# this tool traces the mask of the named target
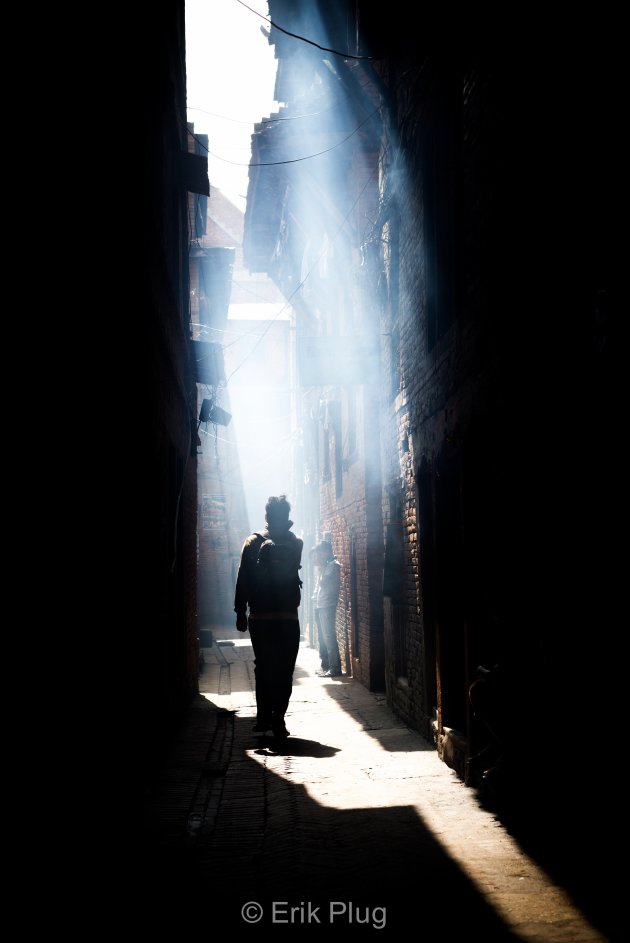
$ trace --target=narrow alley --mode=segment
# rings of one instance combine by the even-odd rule
[[[411,29],[408,3],[373,4],[363,0],[165,0],[113,12],[97,77],[108,106],[95,135],[108,160],[89,186],[108,181],[112,197],[96,195],[104,245],[82,268],[92,283],[81,299],[106,294],[103,316],[84,310],[76,324],[93,323],[105,375],[94,456],[86,467],[80,537],[66,571],[81,561],[93,589],[78,608],[77,652],[92,637],[107,668],[93,698],[103,704],[105,742],[90,750],[79,714],[70,722],[75,756],[95,752],[104,795],[80,820],[104,871],[97,878],[80,853],[75,864],[98,897],[94,915],[144,939],[273,932],[403,933],[421,941],[470,939],[576,943],[625,939],[624,740],[628,682],[619,622],[626,605],[619,547],[628,476],[623,435],[627,379],[621,328],[628,310],[621,193],[625,191],[625,28],[603,12],[569,21],[562,10],[508,11],[499,24],[470,9],[435,23],[424,5]],[[256,734],[252,641],[260,618],[286,632],[271,689],[300,645],[284,742]],[[281,504],[296,595],[258,607],[240,575],[262,563],[250,550]],[[274,80],[268,111],[247,96],[264,85],[249,42],[261,45]],[[246,130],[245,157],[238,161],[212,118]],[[222,108],[219,93],[235,86],[249,114]],[[216,167],[222,161],[240,172],[237,193],[228,192]],[[280,731],[276,705],[256,719]],[[211,60],[214,79],[197,78]],[[279,636],[260,636],[271,651]]]
[[[225,628],[205,654],[199,693],[163,770],[147,796],[146,823],[150,869],[142,882],[148,890],[143,912],[160,923],[175,914],[181,932],[191,923],[199,929],[243,931],[252,925],[260,933],[285,929],[326,933],[326,928],[360,933],[384,929],[400,932],[417,922],[421,938],[545,941],[583,943],[608,939],[589,922],[567,894],[523,850],[492,813],[482,808],[474,795],[438,757],[432,745],[394,716],[383,699],[349,678],[320,678],[314,673],[319,663],[315,650],[301,646],[287,721],[292,736],[283,744],[251,733],[255,715],[253,660],[249,639]]]

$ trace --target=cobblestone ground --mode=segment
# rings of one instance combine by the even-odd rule
[[[609,940],[587,921],[565,892],[530,859],[497,820],[438,758],[434,748],[392,714],[381,695],[372,694],[351,679],[317,678],[318,654],[305,646],[300,649],[287,721],[291,736],[284,744],[251,733],[255,713],[253,657],[249,637],[217,630],[213,647],[205,650],[199,697],[191,709],[176,746],[149,799],[145,825],[144,888],[139,917],[145,924],[149,913],[159,928],[174,920],[178,931],[194,930],[208,936],[227,931],[252,934],[297,932],[318,935],[337,930],[357,935],[413,932],[419,941],[473,939],[578,942]]]

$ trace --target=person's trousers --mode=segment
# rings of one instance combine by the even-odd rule
[[[293,674],[299,649],[300,635],[299,621],[295,620],[284,620],[272,621],[249,619],[249,631],[255,658],[255,686],[258,722],[281,722],[284,718],[292,692]]]
[[[317,633],[319,650],[319,654],[321,665],[321,669],[325,671],[329,670],[329,662],[328,651],[324,637],[324,633],[320,621],[319,616],[320,610],[316,608],[314,611],[317,628]]]
[[[332,675],[342,675],[340,653],[336,633],[336,607],[332,607],[320,608],[315,610],[319,633],[320,656],[324,670],[329,669]]]

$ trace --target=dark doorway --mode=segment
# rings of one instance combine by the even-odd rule
[[[467,692],[466,649],[462,575],[462,528],[460,454],[442,453],[436,464],[436,474],[434,478],[435,500],[435,518],[437,617],[439,690],[440,694],[438,705],[440,726],[447,726],[463,733],[467,727]]]
[[[443,452],[434,463],[423,461],[418,471],[417,483],[422,623],[425,653],[425,708],[428,718],[437,715],[439,729],[445,726],[463,733],[467,730],[467,680],[462,555],[461,466],[459,453]]]

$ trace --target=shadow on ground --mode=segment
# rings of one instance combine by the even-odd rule
[[[482,807],[492,812],[528,855],[558,884],[565,889],[582,912],[611,941],[625,939],[627,934],[626,891],[623,874],[617,862],[624,857],[625,845],[621,840],[619,810],[626,806],[620,790],[620,780],[609,770],[598,768],[584,742],[570,746],[570,738],[561,736],[563,748],[560,753],[540,744],[524,753],[507,757],[488,784],[476,776],[472,784]],[[568,775],[566,761],[573,755],[576,761]]]
[[[259,738],[260,747],[254,751],[258,755],[309,756],[323,758],[332,757],[338,752],[338,748],[325,745],[315,741],[295,737],[279,740],[271,736]]]
[[[291,738],[283,744],[260,744],[257,759],[251,755],[258,741],[251,734],[251,720],[221,711],[201,697],[194,706],[194,719],[183,734],[184,748],[170,761],[160,783],[151,788],[142,830],[127,861],[141,880],[130,887],[126,903],[126,925],[164,929],[167,925],[178,933],[198,931],[209,937],[219,931],[258,933],[274,932],[325,933],[327,927],[348,932],[408,933],[411,926],[427,941],[447,931],[449,939],[481,938],[487,941],[508,941],[516,938],[411,807],[337,809],[314,802],[304,787],[268,769],[263,759],[268,750],[290,762],[292,756],[319,756],[324,764],[337,752],[335,745]],[[206,789],[204,826],[191,833],[190,814]],[[231,745],[229,755],[216,756],[217,736]],[[242,913],[246,904],[250,918],[261,912],[260,920],[248,924]]]
[[[583,722],[578,731],[569,717],[565,729],[556,729],[554,737],[544,737],[538,728],[510,754],[491,785],[473,778],[480,804],[497,817],[524,850],[557,884],[566,889],[581,912],[611,940],[620,939],[625,929],[625,890],[615,856],[624,854],[620,839],[619,809],[624,807],[620,777],[595,764],[593,756],[599,734],[595,728],[589,736]],[[397,852],[376,858],[379,876],[373,878],[374,888],[386,887],[390,899],[403,900],[407,894],[425,899],[427,881],[438,907],[453,908],[442,888],[439,892],[427,877],[427,871],[437,871],[431,854],[418,857],[411,845],[427,847],[419,835],[423,834],[416,815],[409,825],[409,842],[401,838]],[[355,718],[365,732],[389,751],[434,750],[434,746],[415,735],[411,737],[404,721],[384,714],[378,698],[366,691],[364,699],[349,694],[348,687],[356,684],[349,678],[324,682],[327,695]],[[258,740],[257,755],[332,757],[337,752],[335,746],[291,738],[283,744],[272,740]],[[353,847],[362,864],[372,845],[370,835],[379,833],[386,848],[390,843],[389,823],[399,821],[400,809],[379,813],[369,810],[369,826],[357,829]],[[327,823],[324,832],[347,834],[350,813],[337,812],[339,818]],[[313,884],[308,872],[298,889],[303,895]],[[294,679],[310,678],[310,673],[298,664]],[[329,873],[332,888],[336,882],[335,868],[331,859]],[[347,861],[348,871],[356,870],[353,861]],[[371,877],[363,875],[360,882],[369,883]],[[413,877],[407,877],[406,870],[413,870]],[[388,823],[381,831],[382,819]]]

